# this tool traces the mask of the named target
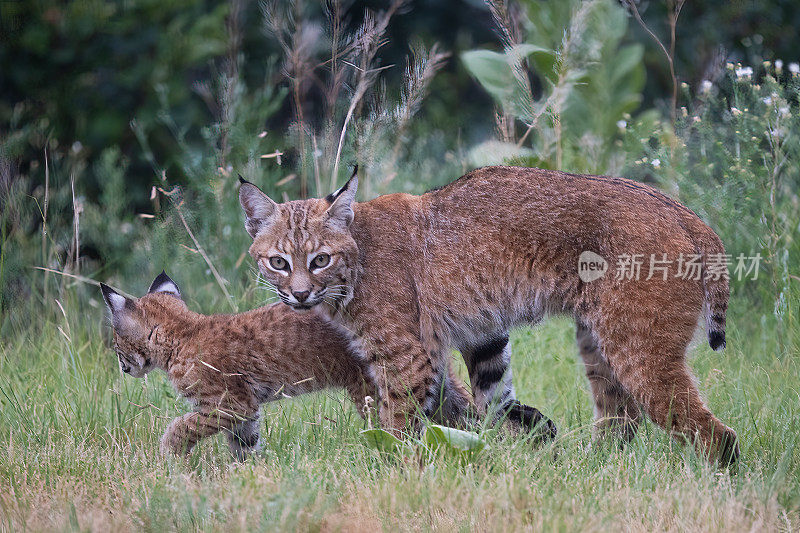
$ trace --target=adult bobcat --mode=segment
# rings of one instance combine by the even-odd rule
[[[182,300],[177,285],[163,272],[153,283],[147,295],[137,299],[128,299],[101,283],[103,296],[111,312],[114,331],[114,345],[122,371],[139,378],[155,368],[166,370],[172,384],[194,407],[193,412],[175,419],[168,427],[161,441],[163,452],[188,453],[200,439],[225,430],[231,452],[240,459],[257,446],[259,409],[261,403],[331,387],[345,388],[363,416],[364,398],[375,389],[364,377],[363,367],[348,349],[348,340],[332,327],[310,317],[302,317],[278,304],[243,313],[230,315],[203,315],[190,311]],[[443,386],[439,418],[452,423],[464,422],[471,411],[469,394],[460,379],[449,373]]]
[[[473,171],[440,189],[418,196],[394,194],[355,204],[357,173],[342,188],[325,198],[276,204],[251,183],[242,183],[239,198],[246,215],[246,228],[254,240],[250,250],[263,276],[276,287],[283,301],[296,310],[314,309],[351,330],[380,392],[380,421],[387,427],[398,431],[416,403],[429,410],[444,372],[449,347],[458,347],[467,363],[477,408],[484,411],[496,395],[501,405],[514,399],[506,331],[516,324],[537,322],[547,313],[565,313],[575,316],[579,349],[591,385],[599,425],[632,436],[640,419],[640,406],[658,424],[695,440],[698,450],[728,463],[739,457],[735,433],[711,414],[702,401],[685,362],[686,350],[704,305],[711,348],[723,348],[728,292],[727,272],[712,272],[710,259],[725,252],[719,237],[691,211],[652,187],[626,179],[571,174],[554,171],[509,167],[488,167]],[[616,265],[619,256],[680,260],[697,255],[700,278],[657,275],[647,280],[610,274],[587,283],[578,275],[579,256],[587,250]]]

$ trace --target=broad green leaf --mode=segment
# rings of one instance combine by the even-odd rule
[[[465,52],[460,56],[470,74],[475,77],[482,86],[488,92],[501,104],[513,97],[513,89],[516,84],[511,68],[508,62],[508,58],[505,54],[487,50],[475,50]]]
[[[488,50],[473,50],[462,53],[461,57],[467,69],[504,109],[509,112],[515,112],[521,102],[526,99],[531,99],[530,95],[523,94],[529,89],[514,75],[514,66],[527,57],[534,56],[532,63],[547,65],[552,69],[554,62],[554,51],[532,44],[521,44],[501,53]],[[548,73],[542,73],[549,79]]]
[[[523,43],[510,48],[506,53],[509,57],[515,60],[518,60],[529,57],[535,54],[537,55],[550,56],[554,57],[556,53],[552,50],[544,47],[529,43]]]
[[[641,65],[644,48],[641,44],[636,44],[623,47],[618,50],[614,59],[610,83],[615,84],[637,67]]]
[[[390,433],[382,429],[365,429],[361,431],[362,437],[368,445],[376,449],[381,452],[388,453],[397,453],[404,445],[403,441],[399,439]]]
[[[475,433],[465,431],[438,425],[431,424],[426,427],[425,433],[423,438],[426,445],[433,449],[437,449],[444,446],[451,450],[461,453],[470,452],[480,452],[485,446],[485,442]]]

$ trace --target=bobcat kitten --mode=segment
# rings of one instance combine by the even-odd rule
[[[644,410],[660,426],[694,440],[698,450],[727,464],[739,457],[735,433],[711,414],[703,402],[686,363],[686,350],[702,312],[705,316],[711,348],[724,348],[726,311],[729,294],[727,272],[712,264],[726,253],[718,236],[693,212],[652,187],[631,180],[516,167],[488,167],[473,171],[440,189],[419,196],[393,194],[356,204],[357,173],[339,190],[325,198],[276,204],[252,184],[242,181],[239,199],[246,215],[245,227],[254,239],[250,251],[264,277],[275,286],[285,304],[298,311],[311,309],[352,331],[357,348],[380,392],[380,421],[386,427],[398,432],[417,404],[432,409],[434,395],[444,376],[450,347],[459,348],[468,367],[477,409],[485,412],[495,398],[501,406],[514,405],[507,332],[513,325],[538,323],[548,312],[572,315],[577,323],[577,341],[594,397],[598,425],[632,436]],[[677,264],[695,256],[699,275],[695,277],[656,274],[648,279],[610,273],[593,280],[580,279],[578,264],[585,251],[616,267],[620,258],[667,259]]]
[[[256,447],[259,439],[259,407],[261,403],[331,387],[345,388],[363,416],[364,396],[376,395],[364,377],[364,367],[348,348],[348,340],[334,328],[309,316],[303,317],[277,304],[238,314],[226,315],[203,315],[190,311],[183,301],[177,285],[163,272],[154,281],[147,295],[137,299],[128,299],[101,283],[102,294],[112,316],[114,345],[122,372],[139,378],[156,368],[165,369],[172,384],[194,407],[193,411],[172,421],[161,439],[162,452],[189,453],[198,440],[225,431],[231,452],[240,460]],[[439,418],[454,423],[461,422],[470,410],[471,399],[461,380],[449,373],[442,392]]]

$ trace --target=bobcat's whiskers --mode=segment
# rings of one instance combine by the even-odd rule
[[[259,289],[271,294],[276,295],[284,302],[282,303],[288,303],[287,299],[277,288],[277,287],[268,280],[261,276],[261,274],[256,270],[251,268],[251,271],[256,274],[256,281]]]

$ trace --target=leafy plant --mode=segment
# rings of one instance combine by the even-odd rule
[[[631,158],[625,174],[644,181],[652,181],[693,209],[719,233],[729,253],[733,292],[746,307],[733,306],[732,312],[752,317],[753,313],[772,316],[777,322],[778,338],[782,340],[793,284],[800,282],[795,265],[800,264],[800,197],[800,120],[797,115],[800,95],[800,75],[766,62],[760,69],[730,64],[719,82],[704,81],[693,91],[684,84],[684,98],[692,104],[682,108],[674,132],[669,124],[650,117],[640,117],[629,124],[622,146]],[[740,256],[761,258],[750,273],[751,260],[740,264]]]
[[[382,453],[393,454],[398,454],[408,445],[404,441],[399,439],[387,431],[379,428],[372,428],[361,431],[361,436],[366,444]]]
[[[483,450],[486,446],[485,441],[476,433],[434,424],[427,425],[423,436],[423,440],[430,450],[440,450],[444,449],[447,453],[456,455],[462,458],[470,458],[475,454]]]
[[[627,28],[627,15],[619,5],[609,0],[594,0],[589,2],[552,2],[529,4],[529,17],[514,18],[501,2],[490,2],[502,36],[504,53],[475,49],[460,56],[468,70],[494,98],[507,122],[518,122],[527,127],[518,141],[515,128],[503,128],[506,144],[515,148],[533,166],[599,173],[612,171],[620,166],[621,159],[612,143],[619,135],[619,122],[639,105],[644,84],[644,72],[641,63],[643,48],[641,44],[622,44]],[[530,142],[530,151],[524,151],[526,142]],[[535,78],[532,84],[529,73]]]
[[[360,435],[367,445],[383,453],[394,455],[410,452],[420,449],[430,454],[442,453],[448,456],[454,457],[461,461],[470,461],[486,447],[486,443],[481,436],[476,433],[429,423],[419,437],[408,437],[404,440],[399,439],[387,431],[377,428],[362,430]]]
[[[394,65],[384,65],[379,51],[386,43],[386,34],[391,20],[406,7],[407,0],[392,0],[382,12],[367,11],[362,23],[352,34],[342,31],[347,24],[345,9],[340,1],[331,1],[326,8],[326,33],[315,22],[307,19],[302,1],[264,3],[265,26],[284,52],[283,72],[290,88],[293,116],[287,139],[296,160],[300,197],[306,197],[313,190],[316,195],[324,195],[337,188],[344,161],[359,161],[362,194],[368,198],[388,190],[388,185],[400,175],[404,158],[412,153],[409,147],[411,140],[407,135],[410,124],[428,93],[432,80],[443,67],[449,55],[437,45],[427,47],[418,42],[411,44],[399,94],[388,94],[382,82],[384,73]],[[313,87],[324,95],[316,117],[308,109],[311,105],[308,96]],[[425,159],[420,152],[414,152],[412,164],[417,165]],[[430,152],[423,155],[441,161],[437,154]],[[412,168],[406,176],[417,176]]]

